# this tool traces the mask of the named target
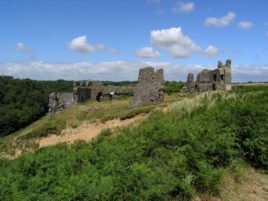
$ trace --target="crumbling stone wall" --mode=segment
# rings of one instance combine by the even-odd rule
[[[104,95],[108,95],[110,91],[111,92],[115,92],[116,95],[128,94],[133,95],[135,90],[135,87],[131,86],[111,86],[113,85],[104,86],[100,81],[96,81],[84,80],[82,81],[75,81],[73,84],[73,93],[67,93],[63,92],[57,93],[51,93],[49,96],[49,101],[48,105],[49,109],[49,113],[52,114],[62,110],[65,108],[77,103],[78,102],[83,102],[87,100],[96,100],[97,96],[100,92]]]
[[[211,70],[205,69],[200,72],[197,76],[196,81],[194,81],[194,77],[192,73],[188,73],[187,81],[186,85],[187,85],[188,92],[192,93],[193,92],[200,92],[218,90],[231,90],[232,86],[231,83],[231,60],[227,59],[225,65],[220,61],[218,63],[217,69]]]
[[[91,100],[89,99],[95,100],[97,96],[100,92],[104,95],[108,95],[110,91],[111,92],[115,92],[115,94],[120,95],[128,94],[133,95],[135,90],[135,87],[131,86],[115,86],[111,85],[105,86],[99,81],[81,81],[79,82],[74,82],[74,86],[73,90],[75,94],[76,94],[78,98],[78,102],[81,102],[87,100]]]
[[[191,73],[189,73],[187,77],[187,83],[186,83],[188,91],[191,93],[195,91],[195,86],[194,75]]]
[[[163,93],[164,87],[164,82],[163,69],[160,69],[155,72],[153,67],[146,67],[139,70],[138,85],[135,91],[133,101],[130,105],[130,107],[134,107],[145,103],[158,102],[160,102],[164,100],[164,91]]]
[[[58,92],[60,93],[50,93],[49,96],[49,104],[48,102],[49,113],[52,114],[62,110],[65,108],[66,108],[77,102],[77,97],[72,93]]]

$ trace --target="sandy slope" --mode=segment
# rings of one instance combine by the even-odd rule
[[[69,143],[73,143],[77,140],[81,140],[88,141],[93,138],[97,136],[103,129],[113,129],[130,125],[136,123],[140,121],[144,118],[145,114],[141,114],[129,119],[122,120],[118,119],[115,119],[107,121],[103,123],[99,121],[91,123],[85,121],[83,124],[76,128],[67,127],[67,128],[62,131],[60,135],[56,135],[52,134],[45,137],[38,138],[35,142],[39,144],[39,148],[57,144],[65,142]]]

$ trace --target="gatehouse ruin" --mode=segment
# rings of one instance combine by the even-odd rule
[[[229,58],[224,65],[220,60],[218,63],[217,69],[211,70],[205,69],[200,72],[197,76],[196,80],[194,80],[194,75],[191,73],[188,74],[187,79],[186,85],[189,93],[198,92],[210,91],[219,90],[230,90],[232,89],[231,78],[231,61]]]

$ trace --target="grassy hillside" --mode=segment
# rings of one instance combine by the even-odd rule
[[[41,81],[26,79],[15,79],[9,76],[0,76],[0,137],[8,135],[32,123],[46,114],[48,110],[48,94],[52,92],[68,92],[72,91],[73,82],[64,80],[50,81]],[[167,81],[165,84],[165,91],[168,93],[172,93],[177,92],[183,87],[183,83],[174,81],[170,82]],[[103,84],[106,85],[113,84],[111,85],[119,86],[136,85],[138,81],[121,81],[119,82],[103,81]]]
[[[192,98],[186,98],[169,104],[169,109],[166,113],[159,109],[154,109],[146,119],[138,126],[123,129],[114,134],[109,130],[104,131],[90,143],[78,142],[70,146],[65,144],[40,149],[33,153],[25,154],[13,160],[1,159],[0,164],[0,200],[189,200],[197,194],[203,193],[217,195],[223,178],[227,171],[231,171],[235,178],[239,179],[241,172],[241,166],[245,162],[256,168],[268,171],[268,94],[267,87],[258,87],[250,88],[239,86],[232,92],[205,93]],[[130,111],[126,109],[118,110],[117,116]],[[106,109],[104,115],[109,117],[110,112]],[[115,115],[115,110],[110,113]],[[87,114],[82,116],[87,119]]]
[[[128,119],[140,114],[146,114],[150,112],[157,107],[162,107],[160,106],[182,99],[178,95],[174,94],[169,96],[167,95],[164,103],[149,104],[134,108],[129,108],[128,106],[133,97],[125,96],[121,97],[112,101],[97,102],[95,101],[89,101],[75,105],[69,108],[67,108],[63,111],[52,116],[47,115],[30,125],[14,133],[4,137],[0,138],[0,154],[4,152],[4,156],[7,152],[10,155],[14,155],[18,149],[23,150],[32,150],[38,148],[38,144],[33,140],[39,137],[43,137],[49,134],[60,134],[62,130],[70,127],[75,129],[85,122],[89,123],[98,121],[105,122],[115,118],[121,120]]]

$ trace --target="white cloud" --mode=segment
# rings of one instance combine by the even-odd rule
[[[136,55],[140,57],[149,58],[155,58],[160,57],[160,53],[152,48],[150,47],[145,47],[143,48],[142,48],[136,51]]]
[[[210,26],[223,27],[227,26],[235,19],[236,15],[234,12],[229,12],[227,15],[220,18],[213,17],[209,17],[205,20],[204,25],[206,26]]]
[[[200,52],[201,48],[194,43],[188,36],[186,36],[182,33],[182,29],[179,27],[174,27],[169,29],[155,30],[151,31],[151,41],[153,45],[153,46],[162,48],[166,50],[170,53],[172,57],[179,58],[185,58],[189,57],[195,52]]]
[[[101,50],[113,52],[116,52],[116,50],[112,48],[107,47],[101,44],[96,44],[92,45],[87,42],[87,36],[83,35],[76,38],[72,39],[72,41],[67,43],[68,47],[73,51],[75,51],[81,53],[92,53]]]
[[[147,0],[147,3],[154,4],[160,4],[161,2],[161,0]]]
[[[13,49],[16,51],[20,52],[33,53],[34,51],[32,48],[28,47],[24,44],[21,42],[19,42],[15,45],[17,46]]]
[[[250,29],[253,25],[253,23],[249,21],[242,21],[238,23],[238,27],[242,29]]]
[[[177,2],[172,9],[174,12],[189,12],[194,10],[195,4],[192,2]]]
[[[165,80],[180,80],[185,81],[188,73],[191,72],[196,76],[198,72],[205,68],[212,69],[216,68],[217,63],[213,63],[212,65],[190,64],[187,65],[183,64],[176,64],[169,62],[146,62],[132,61],[134,62],[126,61],[116,61],[93,63],[86,62],[70,63],[48,63],[40,61],[39,62],[19,63],[0,63],[0,75],[8,75],[21,78],[27,78],[47,80],[65,79],[70,80],[84,80],[88,79],[97,80],[110,80],[114,81],[125,80],[138,80],[138,72],[140,68],[147,66],[152,66],[156,68],[163,68]],[[268,65],[236,65],[232,64],[232,77],[234,82],[259,81],[268,81]]]
[[[217,56],[219,52],[218,53],[218,48],[215,47],[211,45],[209,45],[204,51],[204,53],[205,55],[210,57]]]
[[[268,31],[265,32],[266,37],[268,37]]]

